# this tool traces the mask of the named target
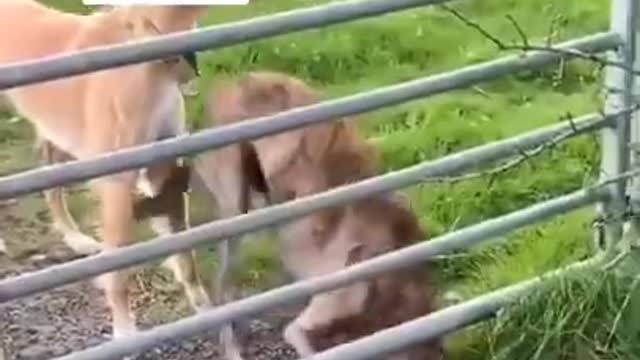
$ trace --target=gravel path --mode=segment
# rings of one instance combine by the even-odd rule
[[[102,343],[110,338],[110,317],[101,293],[87,282],[74,284],[23,299],[0,305],[0,360],[35,360],[48,359]],[[45,221],[36,217],[19,217],[11,209],[14,205],[0,204],[0,246],[0,279],[72,259],[72,254],[49,229]],[[161,275],[146,269],[138,279],[143,278],[154,284],[162,283],[161,286],[134,286],[132,295],[140,328],[147,328],[184,316],[184,297],[172,281],[164,281]],[[251,322],[247,346],[247,359],[295,359],[294,351],[281,341],[281,329],[292,313],[290,308],[268,314]],[[135,360],[181,360],[220,359],[215,333],[211,333],[192,339],[170,343],[136,356]]]

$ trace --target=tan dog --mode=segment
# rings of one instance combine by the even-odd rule
[[[8,90],[4,93],[19,114],[30,120],[40,137],[49,141],[62,151],[77,159],[87,159],[103,153],[178,135],[184,132],[184,125],[180,120],[182,101],[175,69],[181,59],[174,58],[97,72]],[[192,6],[152,7],[124,7],[85,16],[65,13],[48,8],[32,0],[3,0],[0,4],[0,30],[4,35],[0,41],[0,64],[31,60],[69,51],[125,42],[159,34],[191,29],[206,7]],[[128,171],[94,180],[89,183],[100,200],[104,246],[99,246],[93,239],[86,237],[76,245],[79,252],[91,252],[101,249],[108,250],[129,244],[132,236],[134,191],[140,171],[146,181],[145,193],[152,196],[160,194],[165,182],[175,174],[176,161],[169,161],[138,171]],[[113,316],[113,331],[116,338],[136,331],[135,320],[129,309],[126,271],[103,275],[99,283],[103,288]],[[170,258],[176,278],[183,283],[193,305],[199,308],[210,304],[194,270],[192,254],[186,253]],[[175,230],[168,218],[164,217],[156,221],[155,228],[159,234]]]
[[[375,174],[373,152],[363,139],[359,138],[350,123],[342,119],[230,146],[201,155],[196,162],[196,170],[217,200],[221,216],[228,217],[249,211],[251,205],[250,190],[265,193],[269,202],[281,202],[320,192],[341,185],[360,180]],[[392,197],[375,196],[359,202],[318,212],[280,226],[281,252],[284,265],[300,280],[342,269],[349,265],[404,246],[423,238],[414,215]],[[430,312],[432,297],[426,279],[418,270],[396,272],[313,297],[305,310],[285,330],[284,337],[303,356],[313,354],[317,349],[359,337]],[[300,80],[279,73],[260,72],[250,74],[238,81],[214,88],[208,108],[211,117],[223,125],[318,102],[319,96]],[[237,266],[234,254],[238,242],[231,239],[220,244],[220,269],[216,285],[217,301],[229,300],[227,273]],[[242,359],[240,344],[234,336],[233,324],[222,330],[221,337],[228,359]],[[400,354],[396,359],[438,359],[438,343],[434,342]],[[353,321],[352,326],[346,326],[347,321]]]
[[[64,242],[77,253],[82,254],[88,254],[98,251],[95,246],[96,241],[82,233],[71,215],[70,215],[62,188],[54,188],[43,192],[52,217],[54,226],[63,236]],[[195,54],[188,57],[186,56],[178,59],[177,63],[171,66],[168,70],[168,74],[173,74],[180,85],[182,86],[189,83],[199,75]],[[61,150],[50,141],[43,138],[39,138],[35,141],[44,165],[50,165],[76,159],[66,152]],[[145,188],[145,192],[152,194],[153,190],[149,190],[149,185],[150,179],[146,177],[140,179],[139,183],[140,187]],[[184,102],[180,97],[180,116],[178,120],[183,124],[185,120],[185,115]],[[114,6],[101,6],[94,12],[106,12],[114,10]],[[156,180],[162,180],[161,177]]]

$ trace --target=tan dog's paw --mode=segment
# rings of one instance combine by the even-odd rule
[[[73,250],[75,254],[80,255],[91,255],[96,254],[102,251],[102,246],[96,240],[91,237],[81,233],[77,231],[66,231],[63,235],[63,241],[67,246]]]

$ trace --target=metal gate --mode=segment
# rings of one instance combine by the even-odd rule
[[[636,34],[639,30],[638,17],[640,6],[635,0],[612,0],[610,31],[590,35],[522,54],[502,58],[273,115],[99,156],[93,159],[40,168],[0,178],[0,200],[36,192],[70,183],[141,167],[160,161],[218,148],[234,143],[388,106],[469,86],[519,71],[544,67],[560,60],[578,58],[597,59],[607,66],[606,82],[607,96],[605,111],[545,127],[514,137],[480,146],[325,192],[251,212],[243,216],[211,222],[182,232],[10,278],[0,281],[0,302],[5,302],[190,249],[200,244],[250,232],[323,209],[375,194],[413,185],[434,178],[460,173],[473,167],[497,161],[539,148],[550,141],[558,142],[594,131],[602,133],[602,177],[596,185],[521,209],[358,264],[336,273],[284,286],[124,338],[59,357],[66,360],[114,359],[152,348],[167,340],[188,337],[216,328],[237,318],[253,315],[287,301],[298,300],[391,270],[412,266],[435,256],[471,246],[530,224],[583,207],[596,204],[601,218],[609,219],[604,227],[605,247],[592,258],[527,281],[503,288],[315,355],[311,359],[365,359],[455,331],[489,317],[511,301],[538,288],[547,281],[588,267],[597,266],[617,255],[613,245],[624,237],[624,230],[638,230],[638,223],[624,214],[635,210],[640,199],[640,188],[633,179],[640,171],[633,166],[638,160],[632,148],[640,139],[640,123],[636,119],[635,84],[636,66]],[[447,0],[347,0],[248,20],[207,27],[187,33],[167,35],[139,43],[104,47],[41,60],[0,67],[0,90],[124,65],[144,62],[193,51],[219,48],[253,40],[417,7],[441,4]],[[595,54],[607,51],[607,58],[598,58]]]

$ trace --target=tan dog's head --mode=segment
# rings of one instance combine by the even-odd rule
[[[205,13],[208,8],[207,6],[174,5],[172,6],[133,6],[115,7],[116,11],[120,11],[123,20],[131,25],[134,30],[141,30],[142,34],[146,32],[144,22],[151,22],[160,33],[165,34],[190,30],[195,28],[198,19]],[[142,28],[138,26],[144,25]]]
[[[132,40],[138,40],[165,34],[190,30],[196,27],[197,19],[207,10],[207,6],[126,6],[122,7],[101,7],[96,12],[113,12],[120,20],[129,33]],[[186,83],[199,75],[196,53],[187,53],[182,55],[161,60],[155,63],[160,64],[162,70],[171,75],[180,83]]]

